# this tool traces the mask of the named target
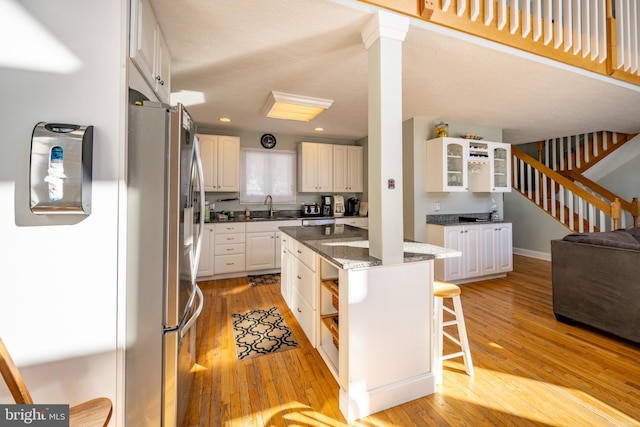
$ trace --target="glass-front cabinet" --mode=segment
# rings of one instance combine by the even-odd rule
[[[507,143],[472,140],[457,138],[442,137],[427,141],[427,156],[426,191],[431,192],[511,192],[511,145]]]
[[[506,192],[510,191],[511,185],[510,160],[510,145],[503,143],[491,143],[492,151],[492,161],[493,163],[492,174],[493,181],[492,192]]]
[[[468,146],[467,141],[455,138],[442,137],[427,141],[427,168],[426,187],[427,191],[436,192],[445,192],[468,191],[468,176],[467,172]]]

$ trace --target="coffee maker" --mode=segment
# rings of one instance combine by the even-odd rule
[[[333,198],[333,216],[336,217],[340,217],[344,216],[345,209],[344,198],[343,196],[339,195],[334,195]]]
[[[346,213],[345,215],[350,216],[357,216],[359,215],[360,207],[360,201],[358,198],[352,197],[347,200]]]
[[[325,195],[321,196],[321,215],[324,216],[332,216],[333,212],[333,196],[329,195]]]

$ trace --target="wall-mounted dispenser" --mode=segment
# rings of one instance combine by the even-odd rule
[[[31,144],[30,177],[30,207],[32,212],[36,214],[80,214],[89,215],[91,210],[92,157],[93,147],[93,126],[83,126],[71,124],[51,123],[40,122],[34,127]]]

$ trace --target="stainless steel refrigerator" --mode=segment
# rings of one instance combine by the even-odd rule
[[[127,245],[125,382],[125,414],[127,426],[181,427],[186,413],[195,360],[195,322],[202,309],[203,298],[195,280],[198,267],[204,217],[204,192],[201,163],[194,123],[183,105],[171,107],[164,104],[145,101],[140,105],[130,105],[128,119],[127,182]]]

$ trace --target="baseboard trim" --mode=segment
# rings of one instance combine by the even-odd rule
[[[551,254],[543,252],[529,250],[527,249],[517,248],[513,248],[513,253],[517,255],[520,255],[528,257],[547,261],[551,261]]]

